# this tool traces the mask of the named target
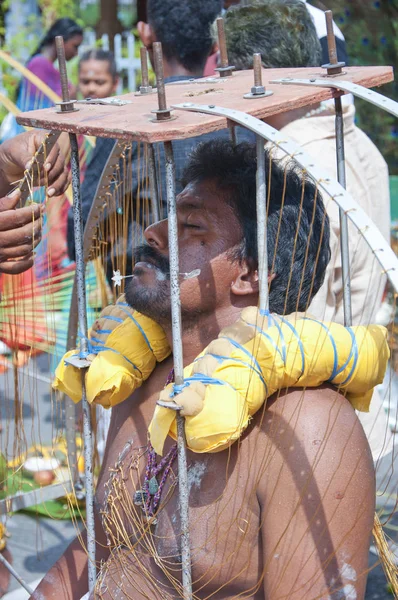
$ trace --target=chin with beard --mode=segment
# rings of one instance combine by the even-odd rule
[[[138,246],[134,251],[134,263],[144,262],[153,267],[155,284],[151,286],[146,286],[140,279],[140,275],[144,274],[143,269],[140,269],[139,265],[134,268],[133,273],[134,276],[126,288],[125,294],[127,303],[134,309],[143,314],[151,318],[162,325],[170,322],[171,316],[170,291],[170,268],[169,261],[152,247],[147,245]]]

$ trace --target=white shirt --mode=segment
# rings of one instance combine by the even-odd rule
[[[390,241],[390,204],[388,166],[374,144],[354,123],[355,110],[354,105],[344,108],[344,129],[347,190],[373,221],[386,239]],[[351,290],[353,325],[374,323],[377,310],[380,306],[386,278],[372,252],[354,226],[349,221],[349,244],[351,275]],[[331,234],[330,245],[332,254],[323,285],[313,300],[308,311],[318,318],[343,323],[343,293],[339,236],[339,210],[336,203],[323,194],[330,221]],[[337,179],[335,140],[335,116],[328,114],[295,120],[280,130],[294,140],[312,156],[318,165],[327,170],[333,178]]]

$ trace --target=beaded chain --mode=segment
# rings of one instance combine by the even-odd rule
[[[149,440],[147,450],[147,462],[142,489],[135,492],[134,497],[134,503],[140,506],[148,519],[152,520],[152,524],[157,524],[153,518],[157,511],[161,498],[162,492],[173,463],[177,455],[177,443],[175,443],[165,457],[164,456],[158,465],[156,461],[156,454]],[[172,369],[169,374],[165,383],[165,387],[174,381],[174,369]],[[162,472],[160,482],[156,479]]]

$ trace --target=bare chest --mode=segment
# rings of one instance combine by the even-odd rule
[[[205,597],[211,592],[215,598],[226,598],[248,589],[255,589],[261,567],[259,540],[260,514],[254,486],[254,479],[245,465],[244,457],[236,448],[231,452],[209,455],[196,455],[188,452],[188,472],[190,539],[193,583],[199,597]],[[170,461],[164,460],[164,468],[154,477],[148,466],[150,457],[147,448],[126,444],[108,480],[102,508],[102,520],[111,552],[111,563],[105,571],[108,586],[110,579],[120,585],[121,577],[115,577],[116,563],[123,563],[121,556],[128,555],[132,570],[151,572],[158,585],[165,587],[159,597],[179,597],[172,595],[168,596],[165,589],[178,589],[180,584],[181,564],[181,546],[177,459],[172,454],[173,445],[171,441],[164,457],[170,455]],[[158,496],[159,500],[153,512],[154,501]]]

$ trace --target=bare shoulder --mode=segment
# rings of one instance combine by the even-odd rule
[[[265,596],[274,598],[287,597],[291,599],[319,597],[361,599],[365,591],[368,550],[373,522],[375,488],[373,464],[369,447],[361,425],[348,400],[332,388],[325,386],[310,390],[291,390],[271,399],[251,432],[258,435],[256,449],[258,472],[257,496],[262,512],[262,536],[264,544],[264,560],[269,566],[264,583]],[[342,589],[346,592],[345,596],[338,595]]]

